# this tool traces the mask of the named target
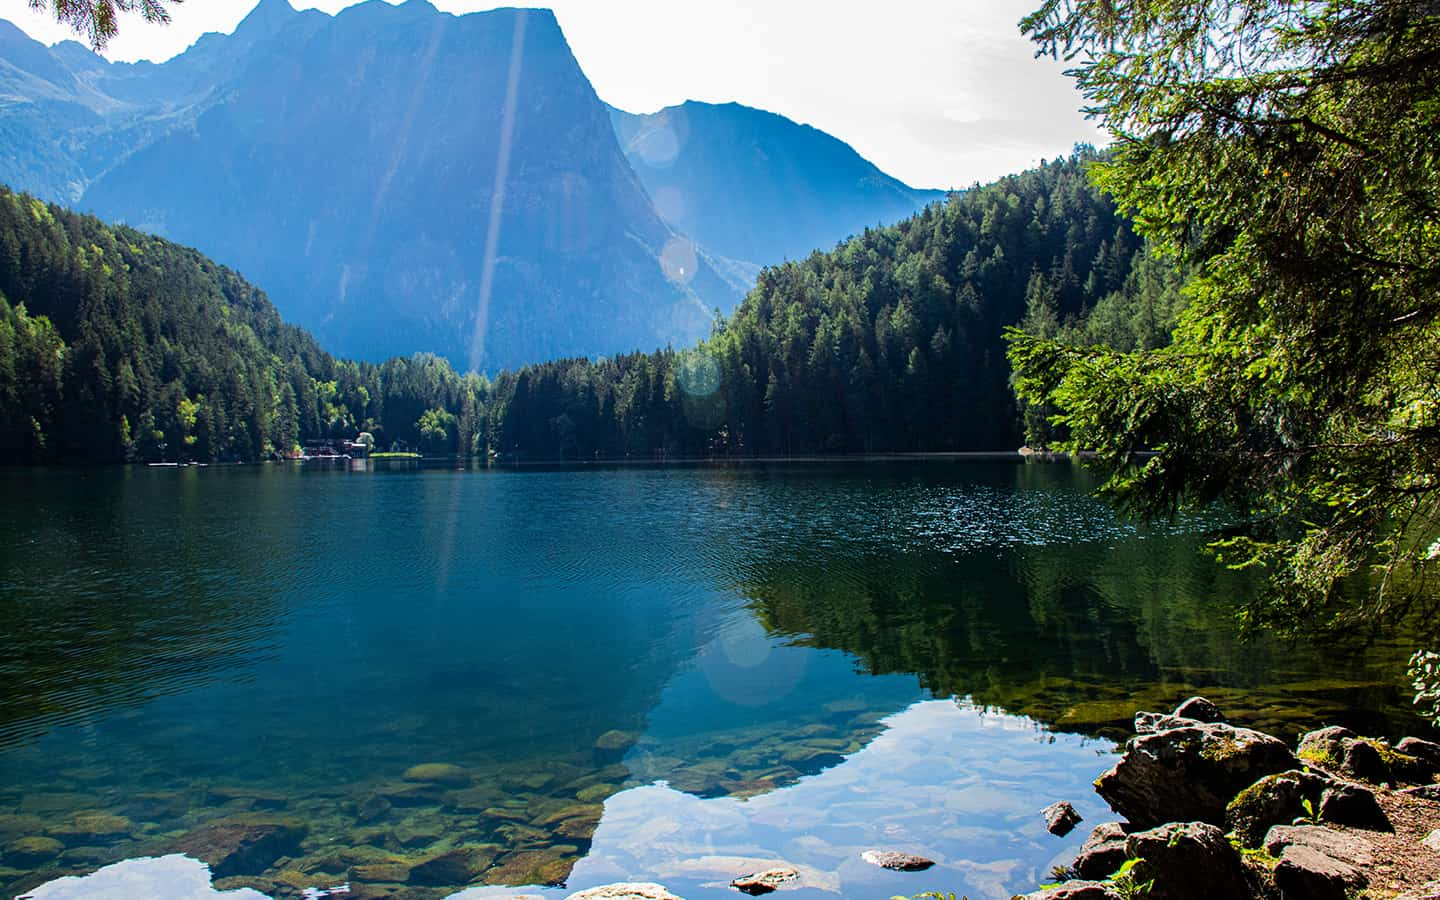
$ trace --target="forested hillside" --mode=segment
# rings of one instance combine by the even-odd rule
[[[299,442],[371,431],[382,446],[396,440],[434,452],[524,459],[1014,449],[1025,437],[1010,387],[1002,330],[1017,323],[1126,347],[1161,343],[1174,314],[1177,278],[1143,253],[1129,225],[1087,180],[1085,153],[959,195],[893,227],[867,231],[833,251],[765,270],[741,307],[698,346],[590,360],[562,360],[500,373],[492,382],[425,355],[374,364],[336,360],[301,329],[284,324],[261,290],[191,249],[6,191],[0,194],[0,458],[7,461],[166,459],[246,460],[292,449]]]

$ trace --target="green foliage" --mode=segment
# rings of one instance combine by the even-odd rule
[[[180,2],[180,0],[29,0],[30,8],[37,10],[52,10],[57,21],[70,27],[97,51],[101,50],[118,31],[119,14],[138,12],[145,22],[164,24],[171,20],[167,4]]]
[[[1136,858],[1126,860],[1107,881],[1111,890],[1123,900],[1132,900],[1150,895],[1154,885],[1154,878],[1141,881],[1134,871],[1142,861]]]
[[[1408,672],[1416,692],[1415,703],[1440,727],[1440,654],[1430,651],[1420,650],[1412,656]]]
[[[1104,491],[1123,508],[1150,518],[1223,499],[1245,514],[1247,523],[1213,545],[1223,562],[1265,572],[1270,586],[1245,621],[1285,625],[1398,614],[1416,600],[1434,603],[1436,559],[1426,554],[1440,533],[1440,152],[1433,137],[1440,125],[1440,14],[1419,0],[1345,0],[1298,4],[1259,0],[1049,0],[1023,24],[1042,52],[1067,56],[1091,106],[1117,139],[1113,158],[1097,167],[1097,178],[1135,218],[1141,234],[1192,275],[1171,345],[1122,350],[1037,334],[1010,333],[1016,390],[1029,403],[1049,409],[1070,450],[1093,450],[1111,475]],[[1376,591],[1346,591],[1347,584],[1377,570]]]

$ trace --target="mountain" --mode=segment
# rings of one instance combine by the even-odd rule
[[[719,255],[762,265],[803,258],[815,250],[830,250],[838,242],[869,227],[892,224],[945,197],[945,191],[914,189],[881,171],[845,143],[824,132],[776,114],[733,103],[715,104],[691,101],[644,116],[610,108],[611,119],[626,155],[659,211],[673,226]]]
[[[0,133],[25,151],[0,174],[14,185],[195,246],[265,286],[286,318],[310,329],[331,352],[371,359],[431,349],[463,367],[488,370],[562,356],[588,356],[692,341],[708,332],[714,308],[730,309],[748,285],[744,269],[711,257],[659,217],[619,147],[607,112],[579,67],[549,11],[505,9],[456,17],[417,0],[394,6],[375,0],[330,15],[296,12],[282,0],[263,0],[231,35],[210,35],[166,64],[112,64],[70,45],[47,49],[13,30],[2,33]]]

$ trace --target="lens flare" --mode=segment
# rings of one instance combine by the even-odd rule
[[[662,271],[667,279],[678,285],[687,284],[694,278],[698,262],[694,244],[684,237],[674,236],[667,241],[660,254],[659,261]]]

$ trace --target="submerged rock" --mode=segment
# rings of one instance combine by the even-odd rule
[[[500,858],[496,864],[484,873],[484,881],[489,884],[510,885],[538,884],[559,885],[566,881],[576,860],[574,856],[557,846],[541,850],[522,850],[511,852]]]
[[[1083,819],[1070,803],[1066,801],[1060,801],[1044,808],[1041,812],[1045,820],[1047,830],[1052,834],[1063,837],[1071,832]]]
[[[778,867],[759,872],[741,876],[731,881],[730,885],[743,893],[751,895],[760,895],[773,892],[783,885],[798,878],[800,873],[796,869],[787,867]]]
[[[79,845],[112,842],[129,837],[133,829],[131,820],[123,816],[100,813],[82,813],[75,816],[67,823],[50,830],[51,835],[73,845]]]
[[[1358,870],[1311,847],[1302,845],[1292,845],[1285,848],[1273,872],[1275,886],[1287,897],[1306,898],[1310,900],[1345,900],[1355,891],[1365,887],[1367,880]]]
[[[654,883],[618,883],[586,889],[569,895],[565,900],[683,900],[670,892],[664,886]]]
[[[883,868],[901,871],[921,871],[934,866],[934,861],[921,856],[896,851],[868,850],[862,853],[862,859],[867,862]]]
[[[1119,762],[1095,782],[1096,790],[1115,811],[1142,829],[1176,821],[1202,821],[1216,825],[1224,823],[1227,805],[1236,794],[1264,776],[1298,767],[1298,762],[1282,741],[1258,731],[1217,723],[1211,723],[1174,729],[1132,739]]]
[[[299,823],[286,821],[224,821],[201,827],[170,845],[172,849],[208,864],[215,878],[239,875],[258,875],[283,856],[296,855],[308,829]]]
[[[63,843],[51,837],[39,836],[26,836],[11,841],[4,849],[4,859],[9,863],[21,866],[31,866],[43,863],[59,855],[64,849]]]
[[[594,744],[596,749],[611,751],[626,749],[635,743],[639,737],[633,733],[619,730],[611,730],[599,735]]]
[[[1212,900],[1216,898],[1242,898],[1251,894],[1241,857],[1218,827],[1204,822],[1169,823],[1151,830],[1130,835],[1127,841],[1127,856],[1140,860],[1131,871],[1133,879],[1138,883],[1154,882],[1147,895],[1155,900]]]
[[[1096,826],[1080,850],[1071,867],[1081,879],[1102,880],[1112,875],[1127,860],[1126,847],[1128,832],[1123,823],[1111,822]]]
[[[461,785],[468,784],[471,780],[466,770],[457,765],[446,763],[426,763],[413,766],[406,770],[402,776],[403,780],[414,782],[453,785]]]
[[[415,885],[444,886],[467,884],[482,875],[500,853],[499,845],[476,845],[451,850],[432,857],[412,867],[409,872],[408,882]]]

